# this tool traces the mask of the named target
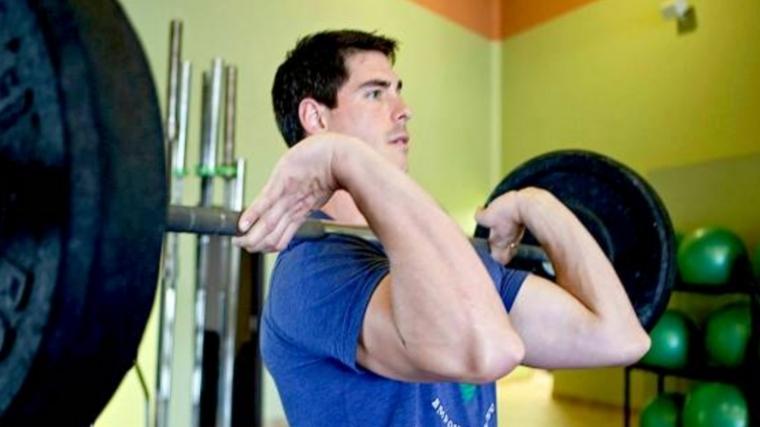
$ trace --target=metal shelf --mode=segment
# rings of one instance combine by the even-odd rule
[[[691,284],[682,282],[679,278],[672,292],[680,292],[706,295],[746,294],[750,298],[752,321],[752,329],[745,361],[740,367],[728,367],[716,366],[708,364],[702,352],[694,356],[693,363],[686,367],[676,369],[656,366],[640,363],[624,368],[624,426],[629,427],[631,411],[630,400],[630,375],[633,370],[638,370],[654,373],[657,377],[657,394],[665,392],[664,381],[667,376],[699,381],[718,382],[728,383],[736,385],[744,391],[750,413],[750,426],[760,425],[760,350],[753,353],[751,349],[760,349],[760,284],[752,274],[748,260],[739,260],[730,280],[726,285],[716,286]]]

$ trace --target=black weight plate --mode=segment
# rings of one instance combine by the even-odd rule
[[[506,176],[489,197],[488,203],[508,191],[532,186],[546,189],[552,193],[574,213],[594,237],[611,261],[623,283],[640,321],[649,331],[666,307],[675,278],[674,237],[671,223],[667,212],[658,196],[645,180],[625,165],[602,155],[586,151],[568,150],[545,154],[528,161]],[[488,229],[479,226],[475,232],[475,237],[488,237]],[[526,268],[540,274],[539,267],[522,264],[514,265],[510,267]],[[527,232],[523,243],[537,244],[534,237]]]
[[[113,0],[0,0],[0,329],[0,425],[85,425],[93,422],[133,363],[154,297],[165,218],[166,197],[161,122],[151,74],[136,36],[121,8]]]

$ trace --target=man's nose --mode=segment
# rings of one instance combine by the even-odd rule
[[[396,107],[394,110],[394,121],[401,121],[408,122],[412,117],[412,112],[410,108],[404,100],[403,98],[399,97]]]

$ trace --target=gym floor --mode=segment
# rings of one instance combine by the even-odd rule
[[[501,380],[497,384],[499,426],[554,427],[623,426],[622,410],[620,407],[589,403],[570,399],[553,397],[552,392],[553,376],[546,371],[520,368],[520,372]],[[631,421],[631,425],[638,425],[638,418],[634,415]]]

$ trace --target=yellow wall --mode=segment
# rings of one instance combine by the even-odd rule
[[[714,225],[726,227],[741,236],[748,250],[756,247],[760,241],[760,152],[755,154],[718,159],[691,165],[651,170],[648,175],[651,183],[657,188],[679,231],[686,233],[701,226]]]
[[[405,94],[414,112],[410,127],[412,136],[411,173],[469,232],[474,224],[470,217],[478,204],[483,203],[492,185],[499,159],[490,155],[498,141],[498,126],[494,125],[492,81],[499,78],[493,47],[498,46],[427,11],[419,6],[405,0],[326,0],[316,1],[284,0],[243,0],[216,2],[198,0],[164,1],[124,0],[124,5],[144,43],[160,93],[164,95],[167,63],[168,22],[175,17],[185,22],[184,56],[193,61],[195,75],[188,166],[195,165],[198,157],[199,111],[199,70],[208,68],[212,56],[220,56],[239,66],[239,85],[238,154],[249,159],[246,198],[250,201],[285,148],[277,131],[271,110],[269,92],[274,71],[299,36],[322,29],[348,27],[379,31],[402,41],[396,68],[404,80]],[[191,343],[191,312],[193,281],[194,237],[182,237],[181,265],[178,302],[174,392],[172,408],[173,425],[189,426]],[[98,426],[137,426],[143,423],[142,398],[135,375],[130,373],[109,406],[97,422]],[[154,319],[148,328],[140,352],[140,361],[153,393],[156,337]],[[188,178],[184,203],[196,204],[198,179]]]
[[[664,22],[659,13],[660,0],[633,1],[599,0],[502,42],[503,171],[509,170],[536,154],[556,149],[581,148],[607,153],[649,177],[670,208],[677,226],[691,227],[704,221],[735,226],[752,245],[757,238],[757,219],[760,214],[751,204],[736,208],[757,194],[751,172],[738,174],[719,159],[746,166],[760,150],[760,57],[757,53],[757,41],[760,37],[760,3],[753,0],[691,1],[696,10],[696,31],[678,34],[675,21]],[[556,371],[554,393],[608,402],[621,402],[622,372],[618,370],[592,371]],[[635,377],[634,399],[640,401],[650,395],[653,386],[649,378]],[[708,207],[699,207],[697,216],[689,206],[700,202]],[[723,193],[719,200],[709,198],[710,191]],[[699,199],[700,183],[706,197]]]
[[[503,42],[503,166],[507,170],[526,158],[547,150],[570,147],[586,148],[608,153],[641,171],[755,152],[760,148],[760,121],[756,118],[760,107],[760,63],[756,41],[760,36],[760,4],[752,0],[694,1],[698,25],[694,32],[678,35],[674,21],[664,22],[659,13],[659,0],[632,1],[602,0],[590,4]]]

